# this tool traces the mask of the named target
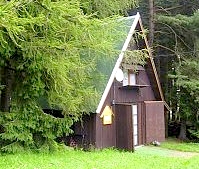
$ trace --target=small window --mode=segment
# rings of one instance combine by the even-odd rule
[[[129,85],[136,85],[136,77],[135,73],[131,73],[130,71],[129,76]]]
[[[134,71],[129,70],[125,70],[123,71],[124,73],[123,86],[132,85],[136,85],[136,75]]]

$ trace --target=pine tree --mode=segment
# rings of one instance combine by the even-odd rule
[[[26,148],[34,148],[39,149],[43,147],[50,149],[53,147],[55,138],[66,135],[72,132],[70,128],[72,124],[80,118],[83,112],[87,112],[92,110],[95,100],[100,95],[93,86],[92,78],[94,74],[98,60],[103,59],[102,56],[107,57],[111,57],[113,53],[115,54],[114,44],[120,36],[116,21],[117,17],[111,15],[115,14],[121,14],[127,8],[133,5],[134,1],[123,1],[123,6],[120,8],[121,1],[101,1],[102,8],[96,8],[99,1],[57,0],[59,1],[43,0],[32,1],[26,0],[13,0],[9,1],[0,1],[0,56],[1,73],[0,80],[0,92],[1,96],[0,100],[1,104],[0,109],[0,145],[1,151],[15,151]],[[43,113],[41,102],[42,99],[46,100],[49,107],[59,109],[64,118],[56,118],[48,114]],[[107,7],[108,13],[107,12],[104,7]],[[111,4],[115,6],[108,6]]]

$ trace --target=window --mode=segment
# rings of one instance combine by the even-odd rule
[[[129,85],[136,85],[136,74],[131,72],[129,74]]]
[[[123,86],[132,85],[136,85],[136,75],[134,71],[129,70],[125,70],[123,71],[124,73]]]

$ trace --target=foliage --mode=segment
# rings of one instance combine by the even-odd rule
[[[169,76],[175,81],[174,88],[180,91],[172,93],[177,95],[178,105],[180,109],[179,114],[180,118],[190,121],[194,125],[196,130],[198,130],[198,116],[199,108],[198,110],[199,102],[198,94],[199,85],[199,81],[198,77],[199,73],[199,69],[198,64],[199,64],[198,45],[198,29],[197,22],[198,24],[199,15],[197,11],[194,15],[189,17],[181,15],[178,15],[174,17],[165,16],[161,16],[159,19],[166,24],[170,26],[173,31],[175,44],[174,49],[178,55],[178,59],[174,62],[173,67],[175,67],[175,76]]]
[[[136,0],[122,0],[124,1],[117,0],[111,1],[113,0],[80,0],[81,5],[82,3],[82,8],[85,13],[90,14],[95,14],[93,15],[99,18],[103,18],[108,16],[112,16],[112,14],[117,15],[126,15],[128,10],[135,7],[137,5],[138,1]]]
[[[146,32],[142,32],[136,31],[133,36],[134,36],[133,39],[131,39],[130,43],[124,56],[124,58],[123,63],[126,64],[126,63],[129,64],[133,64],[136,69],[137,64],[138,65],[144,65],[146,62],[146,57],[147,59],[149,55],[148,51],[149,52],[146,48],[143,48],[143,46],[140,46],[139,42],[144,40],[146,37]],[[134,48],[135,44],[137,45],[137,50],[127,50],[133,48]]]
[[[38,108],[25,105],[24,107],[17,107],[9,114],[5,113],[1,113],[0,123],[4,125],[4,132],[0,135],[1,141],[1,151],[6,152],[18,152],[23,150],[32,149],[41,150],[45,147],[46,150],[50,151],[54,150],[53,145],[55,144],[53,140],[57,137],[63,135],[63,133],[72,133],[71,129],[69,128],[72,124],[72,120],[66,117],[62,119],[60,118],[55,118],[50,115],[44,113]]]
[[[4,85],[0,85],[0,93],[1,95],[1,91],[4,87]]]
[[[144,65],[146,63],[146,59],[148,56],[148,50],[144,49],[140,50],[136,50],[130,51],[126,51],[124,58],[124,59],[123,63],[126,64],[126,63],[129,64],[133,64],[135,68],[137,65]]]
[[[154,1],[154,20],[155,28],[154,35],[153,52],[158,69],[159,67],[159,72],[161,82],[165,96],[166,101],[167,101],[172,109],[173,114],[172,115],[171,120],[179,120],[180,122],[186,120],[190,123],[197,129],[195,131],[197,134],[198,126],[198,71],[197,67],[198,61],[198,17],[198,12],[199,4],[197,0],[193,0],[189,1],[185,0],[177,1],[179,0],[169,0],[165,1],[161,0]],[[145,19],[144,20],[146,26],[149,22],[148,21],[149,17],[148,12],[148,4],[145,3],[145,1],[141,1],[140,8]]]
[[[95,89],[94,84],[96,77],[101,76],[96,69],[98,65],[98,61],[106,58],[110,58],[119,53],[114,49],[116,41],[125,35],[118,30],[118,23],[114,21],[119,18],[113,15],[115,11],[117,15],[123,13],[123,11],[134,4],[134,1],[123,1],[122,3],[118,1],[100,1],[101,8],[98,7],[99,1],[57,0],[59,1],[43,0],[32,1],[26,0],[13,0],[9,1],[0,1],[0,63],[1,67],[0,74],[8,70],[14,79],[9,79],[12,83],[11,87],[6,93],[11,99],[11,103],[9,107],[10,112],[1,112],[0,125],[0,145],[1,151],[19,151],[25,148],[41,149],[43,145],[48,149],[52,149],[53,141],[56,137],[65,136],[72,132],[69,127],[82,116],[83,113],[93,111],[99,96],[99,92]],[[53,109],[58,109],[65,118],[56,118],[50,115],[43,113],[42,109],[41,98],[47,101],[47,107]],[[7,88],[4,78],[0,79],[1,92],[5,92],[4,87]],[[112,4],[108,10],[105,10],[107,3]],[[0,99],[3,100],[3,94]],[[97,12],[94,16],[93,12]]]

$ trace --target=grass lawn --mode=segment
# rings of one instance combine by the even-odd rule
[[[165,149],[161,149],[153,147],[141,147],[133,153],[129,152],[123,152],[116,150],[109,149],[92,151],[93,152],[86,152],[75,150],[65,150],[58,152],[50,154],[40,153],[23,153],[12,155],[13,154],[0,156],[0,169],[46,169],[52,169],[56,168],[65,169],[133,169],[131,168],[140,169],[185,169],[194,169],[198,168],[199,160],[199,156],[196,156],[188,158],[173,157],[168,155],[169,150]],[[179,145],[174,142],[176,148]],[[162,147],[167,146],[165,142]],[[192,146],[190,143],[190,150]],[[188,143],[185,144],[189,147]],[[195,149],[195,143],[193,147]]]
[[[161,144],[161,147],[169,149],[181,151],[188,152],[195,152],[199,153],[199,143],[190,143],[182,142],[176,139],[170,139],[172,138],[168,139],[167,138],[167,142],[166,140],[165,142]]]

